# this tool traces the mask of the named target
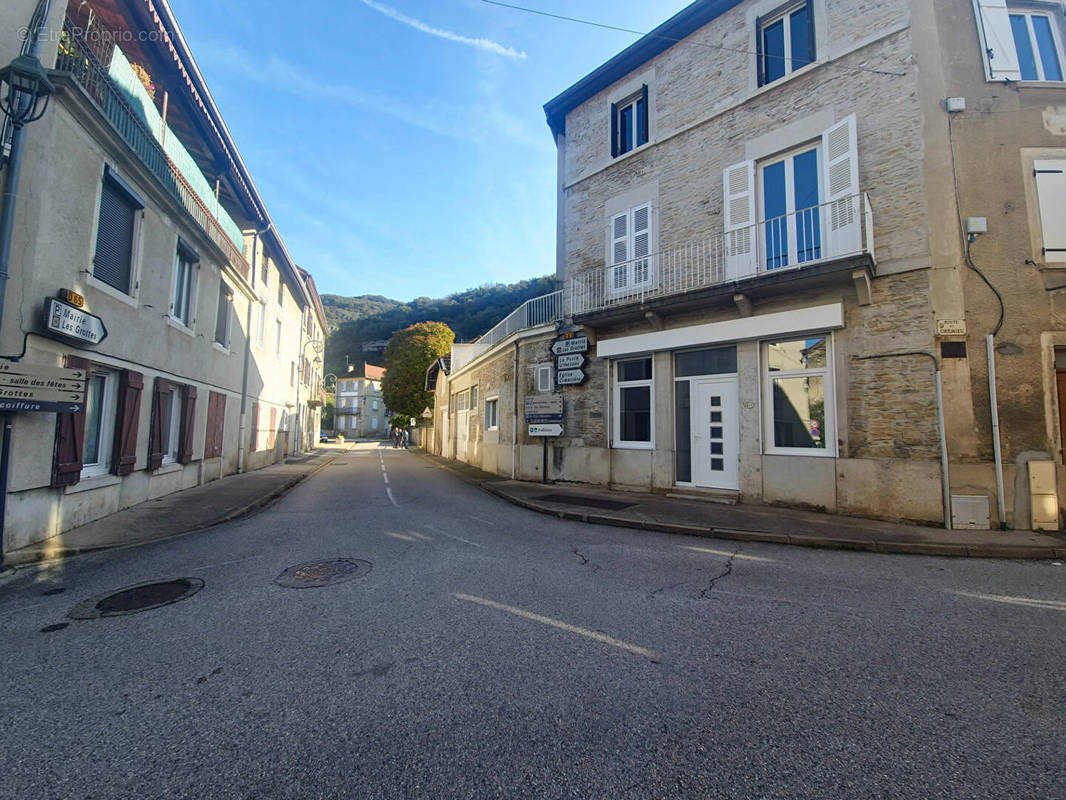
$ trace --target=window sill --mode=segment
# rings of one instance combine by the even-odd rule
[[[820,458],[837,458],[837,453],[826,450],[821,450],[813,448],[808,449],[804,448],[769,448],[764,451],[763,455],[776,456],[802,456]]]
[[[90,269],[87,273],[87,287],[98,291],[135,308],[139,307],[136,296],[121,291],[94,277]]]
[[[233,354],[230,348],[215,341],[216,342],[212,342],[212,348],[226,355]]]
[[[612,445],[612,449],[623,450],[639,450],[650,451],[655,449],[654,443],[636,442],[616,442]]]
[[[609,164],[614,164],[619,163],[629,158],[650,148],[655,142],[650,140],[643,144],[617,156],[610,156]]]
[[[78,483],[64,488],[64,495],[70,495],[117,485],[122,482],[122,477],[114,475],[110,473],[99,473],[90,475],[83,475]]]
[[[195,330],[185,324],[179,320],[169,315],[165,318],[169,326],[191,337],[195,337],[196,335]]]
[[[797,78],[809,73],[828,62],[820,60],[816,60],[800,68],[773,81],[756,87],[748,96],[746,100],[754,99],[764,93],[784,85]]]
[[[173,461],[175,462],[164,462],[160,468],[152,472],[153,477],[171,474],[183,470],[185,465],[179,462]]]
[[[1066,90],[1066,81],[1015,81],[1009,83],[1016,87],[1021,91],[1060,90]],[[992,83],[1006,84],[1006,81],[989,81]]]

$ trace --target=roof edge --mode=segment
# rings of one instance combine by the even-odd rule
[[[692,3],[545,104],[544,109],[548,125],[555,137],[565,133],[565,117],[570,111],[656,56],[673,46],[696,30],[743,2],[745,0],[697,0]]]

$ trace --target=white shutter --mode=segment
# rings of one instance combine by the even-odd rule
[[[635,207],[632,211],[632,256],[633,260],[632,273],[632,283],[637,286],[650,282],[651,226],[651,204]]]
[[[997,81],[1009,80],[1017,81],[1022,79],[1006,0],[975,0],[978,26],[985,51],[982,60],[985,66],[986,78]]]
[[[611,257],[610,286],[612,291],[624,289],[628,286],[629,258],[629,212],[624,212],[613,217],[611,221]]]
[[[856,115],[852,114],[845,119],[826,130],[823,135],[823,153],[825,197],[823,224],[824,256],[835,257],[859,252],[861,248],[861,217],[859,210],[858,160],[856,134]]]
[[[1066,160],[1035,160],[1034,165],[1034,174],[1037,191],[1042,234],[1043,259],[1045,263],[1059,263],[1066,262]]]
[[[754,182],[754,161],[744,161],[729,167],[723,172],[723,203],[726,265],[726,277],[735,280],[755,273],[755,230],[756,216]]]

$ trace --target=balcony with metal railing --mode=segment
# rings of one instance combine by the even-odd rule
[[[197,224],[225,255],[230,265],[247,279],[250,275],[250,266],[243,255],[241,229],[217,204],[213,211],[204,199],[204,190],[194,188],[193,183],[206,184],[206,179],[194,166],[191,158],[178,142],[172,142],[169,149],[179,154],[189,175],[184,174],[149,123],[155,109],[150,100],[141,103],[142,107],[139,112],[131,101],[130,89],[118,84],[90,45],[83,38],[80,29],[68,19],[64,22],[63,34],[58,51],[55,72],[60,79],[66,75],[83,90],[117,134],[130,148],[167,193],[174,197]],[[161,132],[165,125],[160,120],[156,126]],[[115,47],[114,55],[118,56],[120,51]]]
[[[743,227],[604,267],[575,274],[566,281],[566,312],[579,321],[640,310],[675,305],[691,300],[762,289],[771,290],[777,284],[816,283],[836,273],[862,268],[872,270],[874,263],[872,211],[867,193],[861,193]]]
[[[563,292],[560,290],[525,301],[495,326],[470,344],[453,346],[452,357],[452,368],[456,369],[480,356],[516,333],[555,322],[563,318]]]

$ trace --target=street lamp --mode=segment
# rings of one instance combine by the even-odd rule
[[[308,347],[311,347],[316,356],[311,363],[317,364],[322,362],[318,354],[322,352],[324,348],[324,344],[317,340],[312,339],[303,343],[300,352],[299,371],[298,369],[296,401],[297,415],[296,425],[297,429],[296,443],[300,453],[304,450],[302,438],[304,434],[303,418],[302,409],[300,403],[300,392],[304,377],[303,361]]]
[[[15,128],[39,120],[46,111],[50,97],[55,88],[38,58],[29,54],[21,54],[5,67],[0,68],[0,89],[3,93],[0,99],[0,107]]]

